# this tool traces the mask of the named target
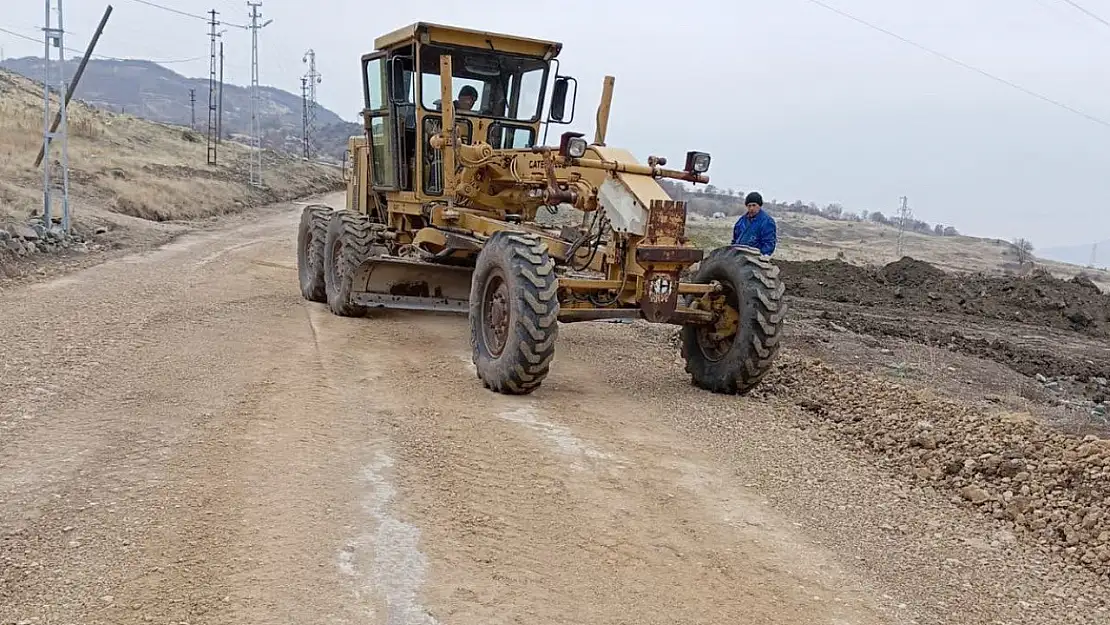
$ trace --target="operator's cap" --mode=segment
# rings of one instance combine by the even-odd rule
[[[460,98],[468,95],[477,100],[478,96],[478,92],[474,87],[470,85],[466,85],[460,90],[459,95]]]
[[[763,199],[760,193],[754,191],[749,193],[748,193],[745,199],[745,205],[753,203],[763,206]]]

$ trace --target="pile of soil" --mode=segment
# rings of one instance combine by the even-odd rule
[[[779,261],[788,294],[799,297],[827,300],[864,306],[887,306],[946,314],[961,314],[990,319],[1013,321],[1077,332],[1094,337],[1110,337],[1110,295],[1101,292],[1095,284],[1081,278],[1065,281],[1042,272],[1025,277],[976,274],[959,275],[947,273],[925,262],[906,257],[879,269],[857,266],[838,260],[802,261]]]
[[[812,415],[812,423],[857,449],[872,452],[880,462],[920,486],[948,493],[1004,525],[1015,540],[1022,540],[1048,554],[1056,554],[1074,566],[1084,567],[1110,582],[1110,441],[1070,435],[1044,426],[1025,414],[987,414],[970,406],[850,371],[843,371],[812,359],[786,355],[778,360],[761,392],[789,399]]]

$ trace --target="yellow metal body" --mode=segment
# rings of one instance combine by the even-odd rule
[[[589,310],[623,310],[662,322],[676,318],[708,322],[708,313],[677,306],[678,294],[706,294],[712,286],[680,283],[679,272],[702,257],[684,236],[685,204],[671,199],[656,179],[669,178],[706,183],[705,175],[663,167],[665,160],[652,157],[645,166],[626,150],[605,145],[614,80],[606,76],[593,141],[575,158],[561,141],[560,148],[539,146],[543,103],[551,64],[562,48],[560,43],[418,22],[377,38],[377,51],[362,57],[366,90],[365,135],[348,139],[347,208],[385,226],[395,250],[397,272],[405,263],[431,283],[440,261],[454,267],[472,265],[485,239],[499,230],[525,230],[540,235],[558,266],[573,269],[560,276],[561,319],[591,318]],[[547,229],[536,223],[537,212],[558,206],[573,207],[586,215],[588,232]],[[518,106],[516,115],[499,115],[458,109],[455,82],[481,85],[482,107]],[[529,115],[523,87],[524,78],[542,73],[535,115]],[[355,280],[363,289],[374,291],[373,260],[366,263]],[[485,69],[475,58],[504,73],[482,84]],[[522,146],[493,145],[509,135],[526,143]],[[458,284],[431,292],[461,292]],[[524,68],[510,77],[504,67]]]

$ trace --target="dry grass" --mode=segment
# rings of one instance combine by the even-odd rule
[[[251,189],[247,183],[248,147],[227,140],[220,146],[218,166],[207,166],[207,146],[203,133],[95,109],[73,100],[68,111],[71,204],[75,222],[124,223],[130,228],[143,227],[138,220],[119,220],[117,216],[123,215],[153,222],[188,221],[271,202],[338,189],[341,179],[338,169],[267,153],[264,170],[266,190]],[[42,142],[42,86],[19,76],[0,70],[0,222],[24,221],[41,210],[42,169],[32,166]]]

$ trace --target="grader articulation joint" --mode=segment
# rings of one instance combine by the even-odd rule
[[[665,157],[652,156],[642,165],[628,151],[605,144],[614,80],[605,78],[593,142],[576,132],[562,133],[556,148],[542,145],[540,130],[572,122],[577,83],[572,77],[555,74],[560,43],[417,22],[376,39],[375,52],[362,56],[365,135],[348,139],[346,208],[335,210],[317,205],[304,208],[298,238],[298,267],[303,297],[326,304],[338,316],[362,316],[377,307],[460,312],[469,316],[471,350],[478,377],[493,391],[518,395],[533,392],[549,372],[560,323],[625,318],[681,326],[682,353],[694,384],[719,393],[745,393],[760,382],[778,351],[785,308],[779,270],[757,250],[737,246],[719,247],[706,256],[685,236],[686,204],[670,199],[658,179],[708,183],[709,153],[687,152],[683,170],[667,169]],[[554,214],[569,210],[581,212],[581,224],[555,228],[536,221],[540,210]],[[552,101],[545,108],[549,83]]]

